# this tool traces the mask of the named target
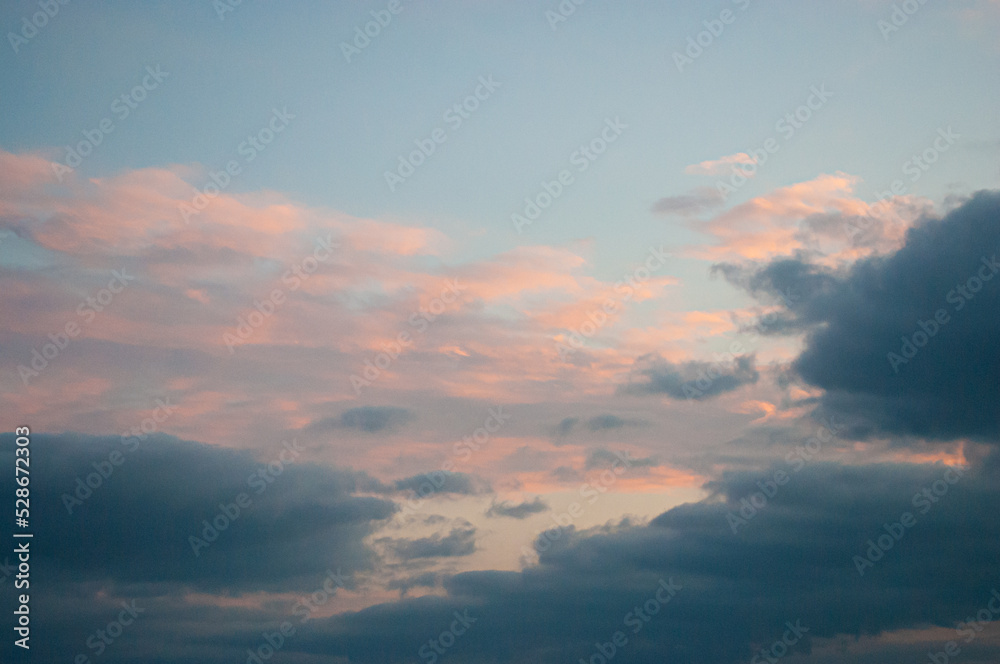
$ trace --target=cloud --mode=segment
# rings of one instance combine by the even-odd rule
[[[488,483],[483,479],[473,475],[457,472],[435,471],[431,473],[417,475],[397,480],[393,483],[398,491],[414,491],[422,496],[435,493],[448,494],[473,495],[485,493],[491,490]]]
[[[602,415],[591,418],[587,421],[587,427],[592,431],[614,430],[623,428],[629,425],[629,421],[614,415]]]
[[[750,155],[741,152],[731,155],[723,156],[716,160],[707,160],[700,163],[688,166],[684,169],[686,173],[696,175],[709,175],[713,176],[730,174],[737,166],[744,165],[754,164],[755,160]],[[752,177],[756,173],[744,172],[748,177]]]
[[[622,462],[622,457],[620,454],[601,448],[589,452],[584,469],[589,470],[597,468],[607,467]],[[644,458],[637,458],[631,457],[626,454],[625,456],[628,460],[628,464],[629,468],[654,467],[660,464],[654,457]]]
[[[995,341],[1000,337],[1000,280],[996,260],[1000,250],[1000,192],[981,192],[943,218],[928,218],[907,232],[904,246],[892,254],[862,259],[839,271],[798,258],[778,260],[743,272],[732,271],[730,279],[759,297],[795,291],[797,298],[786,303],[784,331],[807,331],[805,348],[792,365],[793,373],[806,383],[824,389],[819,410],[842,414],[851,424],[850,436],[863,437],[905,434],[936,440],[952,440],[965,437],[994,442],[1000,441],[1000,352]]]
[[[50,582],[39,590],[39,614],[49,634],[39,653],[47,661],[74,648],[115,615],[116,598],[127,592],[148,610],[140,626],[116,644],[121,661],[206,662],[233,661],[283,620],[294,620],[296,635],[285,640],[282,654],[292,661],[311,652],[364,664],[404,660],[464,611],[475,622],[448,653],[456,663],[558,661],[590,657],[595,643],[622,629],[629,639],[624,651],[641,662],[678,661],[694,664],[750,660],[759,646],[780,637],[788,620],[809,628],[801,652],[837,636],[872,637],[877,651],[894,653],[896,639],[877,640],[882,632],[936,626],[949,628],[983,605],[996,582],[1000,521],[1000,463],[995,458],[968,470],[934,502],[914,499],[947,475],[942,464],[882,464],[863,467],[813,463],[799,469],[735,535],[726,515],[739,513],[744,497],[760,491],[758,482],[790,467],[782,462],[762,473],[733,472],[709,484],[710,498],[670,509],[644,525],[627,520],[587,531],[562,526],[534,542],[540,563],[518,572],[489,570],[388,581],[394,590],[443,585],[443,595],[409,599],[297,622],[291,601],[239,599],[250,591],[309,593],[321,585],[328,569],[341,565],[369,530],[324,525],[318,501],[355,504],[356,523],[369,523],[371,503],[350,497],[353,476],[324,469],[288,467],[271,487],[277,504],[267,505],[268,493],[213,543],[221,556],[183,559],[185,526],[242,481],[242,474],[260,466],[243,454],[157,436],[147,441],[151,452],[131,455],[72,519],[59,519],[59,495],[66,483],[119,442],[66,435],[33,437],[33,455],[45,470],[31,485],[39,493],[38,522],[60,536],[36,540],[32,561]],[[411,540],[382,541],[405,560],[464,557],[475,550],[475,528],[463,524],[447,533]],[[861,577],[854,562],[907,511],[917,522]],[[674,598],[646,621],[624,622],[654,596],[663,579],[681,586]],[[179,586],[213,590],[216,595],[196,597],[176,591]],[[0,439],[0,452],[12,455],[13,435]],[[12,476],[0,479],[0,491],[13,491]],[[175,636],[182,629],[190,637],[180,646]],[[8,521],[0,535],[10,537]]]
[[[644,395],[662,394],[674,399],[687,399],[704,400],[758,381],[759,374],[755,366],[755,355],[738,356],[730,366],[696,361],[681,363],[673,363],[657,356],[645,356],[637,359],[628,384],[619,386],[618,390],[621,394]],[[635,376],[642,378],[636,382]]]
[[[376,541],[383,543],[399,557],[405,560],[444,557],[458,557],[470,555],[476,551],[475,541],[476,529],[470,524],[464,527],[453,528],[449,534],[445,536],[438,534],[414,540],[394,539],[385,539]]]
[[[531,501],[527,501],[517,504],[512,504],[506,501],[499,503],[493,503],[486,513],[486,517],[504,517],[516,519],[524,519],[533,514],[543,512],[549,509],[549,505],[537,497]]]
[[[391,581],[386,584],[386,588],[392,590],[399,590],[402,596],[405,596],[410,589],[423,587],[428,588],[433,588],[441,584],[442,575],[434,572],[425,572],[413,576],[402,579],[396,579]]]
[[[132,584],[136,586],[255,592],[265,589],[304,589],[334,561],[346,572],[371,569],[376,555],[362,541],[395,512],[395,505],[388,500],[352,495],[367,490],[372,479],[363,474],[294,462],[296,448],[278,443],[257,462],[248,452],[210,446],[157,434],[125,446],[119,437],[37,434],[32,437],[32,460],[46,471],[32,477],[32,516],[58,537],[38,539],[31,560],[53,582]],[[0,434],[0,449],[13,459],[14,435]],[[203,522],[229,524],[215,536]],[[233,508],[240,493],[249,498],[249,506]],[[4,489],[13,489],[13,479],[0,481]],[[210,543],[192,546],[191,536]],[[121,460],[117,467],[108,459]]]
[[[895,250],[901,245],[906,230],[919,216],[932,208],[929,200],[908,196],[890,198],[879,204],[870,204],[854,196],[853,191],[860,178],[843,173],[822,174],[811,180],[780,188],[734,206],[706,221],[692,221],[692,227],[715,238],[715,244],[697,244],[686,250],[686,254],[696,258],[715,261],[770,260],[799,252],[825,256],[828,264],[842,264],[873,253]]]
[[[661,198],[652,206],[651,211],[660,214],[684,217],[696,216],[701,213],[723,205],[725,200],[724,196],[719,190],[709,187],[698,188],[687,194],[670,197]]]
[[[171,430],[198,433],[207,440],[238,441],[253,446],[292,430],[371,433],[377,422],[360,415],[350,430],[329,403],[358,405],[371,391],[350,378],[377,375],[378,389],[393,390],[400,400],[387,405],[409,406],[406,395],[501,402],[512,392],[534,400],[546,399],[553,381],[565,381],[580,393],[597,393],[619,369],[618,346],[587,349],[587,362],[563,362],[554,339],[578,327],[615,292],[618,275],[595,278],[587,241],[572,247],[522,246],[469,261],[437,230],[361,218],[297,202],[274,192],[246,193],[222,192],[188,224],[177,210],[208,179],[205,170],[184,166],[138,169],[100,178],[68,178],[57,184],[45,158],[0,152],[0,224],[18,235],[0,244],[0,309],[9,314],[0,335],[0,370],[17,382],[0,400],[44,430],[103,433],[145,418],[135,400],[107,398],[116,393],[149,394],[152,385],[166,385],[183,406],[171,421]],[[38,348],[71,321],[80,327],[69,352],[61,353],[41,375],[16,377]],[[112,270],[124,270],[136,280],[90,321],[77,312],[83,298],[96,296],[107,284]],[[660,298],[675,277],[653,275],[630,293],[633,303]],[[382,459],[350,446],[341,450],[340,462],[375,470]],[[402,333],[410,336],[388,369],[368,368],[368,362],[382,364]],[[462,290],[440,315],[423,318],[418,312],[437,310],[455,282]],[[419,417],[434,429],[442,419],[419,410]],[[416,471],[420,461],[405,470],[378,468],[395,476]],[[297,276],[308,262],[318,263],[307,279]],[[637,266],[647,259],[644,248],[634,259]],[[340,245],[322,250],[320,240]]]
[[[563,419],[556,427],[556,431],[559,436],[565,436],[570,434],[582,424],[585,428],[591,432],[598,432],[616,430],[631,426],[641,426],[647,423],[641,420],[625,419],[612,414],[604,414],[591,417],[584,421],[577,417],[568,417]]]
[[[353,429],[366,433],[374,433],[397,430],[415,419],[415,414],[408,409],[396,407],[372,406],[365,406],[347,410],[338,417],[323,418],[308,425],[306,430],[312,432],[320,432],[338,429]]]
[[[569,435],[581,420],[577,417],[566,417],[556,426],[557,433],[562,436]]]
[[[552,471],[551,474],[558,482],[568,483],[580,481],[584,478],[579,471],[568,466],[559,466]]]
[[[790,620],[810,630],[797,649],[805,654],[826,638],[876,636],[888,631],[936,626],[951,628],[990,598],[1000,544],[995,536],[1000,517],[994,507],[1000,499],[997,477],[981,469],[970,471],[924,514],[910,498],[943,477],[945,466],[900,464],[863,467],[814,464],[799,471],[736,536],[725,516],[740,509],[740,499],[758,490],[759,475],[728,475],[712,486],[714,498],[673,508],[646,525],[630,523],[584,532],[565,527],[554,541],[538,540],[539,564],[519,572],[483,571],[462,573],[443,580],[447,596],[407,600],[311,623],[293,649],[304,647],[361,663],[399,661],[463,610],[476,621],[447,654],[457,662],[555,661],[590,657],[596,641],[607,641],[617,629],[628,635],[622,652],[643,662],[678,661],[690,664],[749,661],[760,646],[780,638]],[[852,557],[861,554],[908,510],[917,522],[861,577]],[[624,622],[656,594],[661,579],[681,585],[673,599],[645,621]],[[877,652],[893,654],[899,639],[875,640]]]

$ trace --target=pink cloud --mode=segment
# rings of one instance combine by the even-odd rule
[[[695,222],[694,226],[715,239],[715,244],[689,247],[687,255],[711,261],[766,260],[800,251],[806,251],[824,255],[832,262],[845,262],[873,252],[889,251],[901,246],[906,230],[929,204],[926,200],[909,197],[896,197],[879,204],[870,204],[856,197],[854,190],[859,181],[857,177],[840,173],[833,175],[823,174],[812,180],[787,186],[749,200],[719,214],[707,222]]]

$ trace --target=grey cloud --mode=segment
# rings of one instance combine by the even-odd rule
[[[619,386],[618,392],[622,394],[641,395],[651,395],[662,394],[678,400],[683,399],[705,400],[750,384],[755,384],[759,379],[759,373],[755,367],[755,354],[735,357],[735,362],[728,364],[693,361],[684,363],[671,363],[658,356],[643,356],[636,361],[629,384]]]
[[[520,572],[484,571],[459,574],[444,580],[447,596],[409,600],[336,617],[310,627],[305,641],[326,653],[361,662],[382,662],[405,658],[456,611],[467,610],[477,621],[447,654],[456,662],[564,661],[590,657],[596,640],[606,641],[618,628],[628,635],[627,653],[634,661],[703,664],[750,661],[759,645],[781,637],[786,621],[799,622],[810,631],[798,648],[808,654],[813,639],[882,634],[886,631],[936,625],[950,628],[984,603],[996,581],[995,563],[1000,554],[997,476],[975,468],[924,514],[910,498],[942,477],[943,465],[884,465],[858,468],[815,463],[799,471],[736,536],[725,519],[764,476],[746,473],[726,476],[712,486],[714,498],[673,508],[646,525],[625,523],[584,533],[565,527],[553,541],[538,539],[539,565]],[[915,515],[916,523],[862,578],[852,561],[907,510]],[[623,621],[654,595],[660,580],[672,579],[682,586],[672,601],[634,633]]]
[[[118,437],[37,434],[32,437],[34,462],[46,471],[32,476],[33,518],[54,536],[37,539],[32,561],[53,584],[64,580],[196,588],[204,591],[226,588],[231,592],[279,587],[296,588],[335,562],[346,571],[370,569],[375,554],[361,541],[396,510],[391,501],[351,495],[371,483],[368,476],[347,471],[278,461],[283,450],[287,461],[290,450],[277,442],[273,454],[257,461],[246,452],[185,441],[162,435],[152,435],[135,447],[124,445]],[[235,515],[234,504],[241,493],[251,502],[233,517],[218,518],[229,523],[207,547],[200,547],[196,557],[189,537],[205,539],[205,521],[213,522],[224,509]],[[14,436],[0,435],[0,451],[13,458]],[[117,453],[118,467],[107,460]],[[13,482],[1,481],[4,490]]]
[[[556,427],[556,431],[559,436],[567,436],[575,430],[582,424],[585,428],[591,432],[597,432],[621,429],[630,426],[640,426],[647,423],[640,420],[625,419],[613,414],[603,414],[588,418],[587,420],[583,421],[578,417],[568,417],[562,420]]]
[[[556,428],[558,435],[565,436],[572,432],[579,422],[579,418],[575,417],[568,417],[563,419]]]
[[[286,640],[281,655],[291,661],[319,656],[375,664],[412,660],[418,647],[451,625],[456,612],[475,621],[448,652],[449,660],[458,663],[584,660],[618,629],[629,639],[621,654],[643,664],[667,661],[697,664],[750,661],[759,645],[780,637],[786,621],[799,621],[810,631],[798,648],[807,653],[817,638],[874,636],[887,631],[938,626],[949,628],[984,605],[997,581],[995,563],[1000,557],[999,462],[993,459],[971,470],[924,512],[911,498],[942,478],[945,468],[941,464],[855,467],[816,463],[805,466],[767,500],[767,504],[734,536],[725,517],[741,509],[741,499],[760,490],[757,482],[789,467],[782,463],[763,473],[729,473],[710,485],[711,498],[671,509],[644,526],[629,522],[582,532],[569,526],[535,542],[540,564],[521,571],[477,571],[442,577],[445,595],[413,598],[295,624],[295,636]],[[235,661],[290,614],[284,607],[253,608],[188,605],[179,595],[152,597],[147,622],[127,636],[109,662],[139,662],[153,654],[163,663]],[[62,600],[39,603],[39,615],[50,638],[43,654],[74,652],[88,632],[104,625],[114,602],[97,602],[91,611],[80,587],[52,583],[48,588]],[[407,557],[459,555],[474,544],[471,526],[447,534],[399,545]],[[852,561],[905,512],[915,514],[916,522],[862,578]],[[675,597],[636,631],[625,620],[654,596],[663,579],[681,585]],[[234,583],[230,570],[220,566],[212,569],[223,589]],[[105,564],[90,558],[73,572],[96,578],[85,570]],[[421,571],[409,587],[440,581]],[[857,661],[849,652],[831,661]],[[281,558],[268,557],[269,566],[282,566]],[[178,629],[189,635],[182,644],[176,640]],[[321,572],[305,586],[318,587]],[[877,653],[896,653],[890,643]]]
[[[627,453],[615,454],[617,453],[601,448],[590,451],[588,455],[585,466],[585,469],[589,470],[611,466],[616,463],[623,464],[622,455],[626,458],[630,467],[634,468],[645,467],[654,467],[660,465],[655,458],[635,458],[627,455]]]
[[[652,205],[651,211],[660,214],[687,217],[693,216],[724,205],[724,195],[714,187],[700,187],[687,194],[662,198]]]
[[[399,539],[385,540],[379,540],[392,550],[396,555],[405,560],[442,557],[457,557],[470,555],[475,552],[475,541],[476,529],[469,524],[468,526],[453,528],[448,535],[444,536],[437,534],[427,537],[414,540]]]
[[[339,416],[320,419],[308,425],[305,429],[310,432],[322,432],[340,429],[352,429],[366,433],[376,433],[397,430],[415,419],[414,412],[404,408],[380,406],[365,406],[347,410]]]
[[[981,192],[940,219],[926,219],[908,232],[904,246],[893,254],[860,260],[846,270],[834,271],[799,258],[785,259],[744,271],[727,267],[727,278],[762,298],[795,290],[797,297],[786,301],[786,332],[807,331],[805,349],[791,367],[801,380],[825,390],[817,413],[839,413],[852,424],[848,434],[858,438],[904,434],[942,441],[966,437],[984,441],[1000,442],[1000,353],[996,341],[1000,336],[1000,279],[996,279],[1000,249],[1000,192]]]
[[[531,501],[527,501],[517,504],[512,504],[508,502],[495,503],[486,511],[486,516],[491,517],[505,517],[517,519],[524,519],[533,514],[543,512],[549,509],[548,505],[538,497]]]
[[[393,483],[397,491],[414,491],[422,496],[435,493],[450,494],[473,495],[485,493],[491,490],[488,482],[478,476],[457,472],[447,472],[438,470],[397,480]]]

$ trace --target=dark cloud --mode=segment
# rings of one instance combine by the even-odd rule
[[[700,187],[687,194],[659,199],[650,210],[655,213],[685,217],[694,216],[723,205],[725,200],[723,194],[714,187]]]
[[[637,395],[665,395],[675,399],[687,399],[704,400],[758,381],[759,374],[755,366],[755,354],[734,357],[733,362],[723,363],[696,362],[671,363],[656,355],[643,356],[636,360],[629,383],[618,387],[619,393]]]
[[[537,496],[533,501],[527,501],[517,504],[512,504],[508,502],[494,503],[485,514],[489,517],[505,517],[517,519],[524,519],[533,514],[543,512],[549,509],[548,505]]]
[[[1000,315],[1000,278],[995,278],[1000,247],[1000,193],[981,192],[941,219],[926,219],[907,233],[905,247],[890,255],[859,260],[847,270],[834,271],[797,258],[780,260],[752,270],[727,269],[726,277],[755,295],[770,296],[795,291],[797,297],[788,299],[784,332],[807,331],[805,349],[792,365],[793,372],[807,383],[824,389],[820,411],[839,413],[853,424],[849,435],[859,438],[897,434],[944,440],[966,437],[993,442],[1000,440]]]
[[[321,432],[339,429],[352,429],[367,433],[376,433],[389,430],[396,430],[415,419],[415,415],[409,409],[394,407],[372,406],[365,406],[347,410],[337,417],[329,417],[318,420],[308,425],[305,429],[310,432]]]
[[[386,584],[386,588],[392,590],[399,590],[402,596],[406,595],[408,591],[414,588],[433,588],[439,586],[442,578],[441,574],[433,572],[426,572],[405,578],[393,580]]]
[[[558,435],[565,436],[572,432],[579,422],[581,420],[576,417],[567,417],[558,424],[556,428]]]
[[[435,493],[450,494],[473,495],[485,493],[491,490],[488,482],[478,476],[457,472],[438,471],[396,480],[394,484],[397,491],[416,491],[421,497]]]
[[[470,555],[475,552],[475,540],[476,530],[470,523],[465,526],[453,528],[448,535],[444,536],[437,534],[427,537],[414,540],[398,539],[381,539],[377,541],[390,549],[399,557],[405,560],[442,557],[457,557]]]
[[[554,478],[561,482],[572,482],[581,481],[583,478],[579,471],[567,466],[559,466],[552,471],[551,474]]]
[[[642,467],[654,467],[660,464],[655,458],[635,458],[630,456],[626,453],[617,453],[604,449],[600,448],[591,451],[586,459],[585,469],[590,470],[597,468],[602,468],[611,466],[617,463],[623,463],[627,460],[628,466],[633,468]]]
[[[551,540],[538,539],[539,565],[520,572],[487,571],[463,573],[444,580],[447,596],[409,600],[336,617],[310,627],[299,647],[360,662],[392,662],[412,657],[418,645],[439,634],[456,611],[466,611],[477,621],[448,652],[449,662],[573,661],[590,658],[595,642],[606,642],[617,629],[629,638],[620,656],[644,664],[664,661],[697,664],[750,661],[759,647],[780,638],[789,620],[810,629],[797,648],[809,653],[816,638],[875,636],[889,630],[938,626],[951,628],[984,605],[997,581],[995,562],[1000,556],[999,478],[972,469],[922,514],[911,498],[944,477],[944,465],[890,465],[851,467],[817,464],[800,469],[735,536],[725,517],[769,475],[732,474],[712,485],[712,499],[674,508],[645,525],[628,524],[581,533],[568,526]],[[907,511],[917,520],[864,576],[859,576],[854,559]],[[635,632],[624,624],[626,615],[653,598],[661,578],[683,585],[672,601]],[[839,661],[858,661],[846,653]]]
[[[591,418],[587,422],[588,428],[592,431],[619,429],[625,427],[628,423],[627,421],[614,415],[603,415]]]
[[[375,554],[361,541],[396,510],[393,502],[351,495],[370,485],[371,478],[363,474],[293,463],[300,452],[290,443],[277,443],[257,461],[247,452],[189,442],[158,434],[126,445],[117,437],[37,434],[32,437],[33,467],[46,469],[32,476],[32,516],[36,529],[50,535],[36,539],[32,562],[51,584],[95,582],[150,587],[185,587],[208,591],[224,588],[233,593],[274,588],[296,589],[334,564],[346,571],[371,569]],[[14,436],[0,435],[0,451],[13,459]],[[206,523],[217,520],[226,528],[205,534]],[[12,476],[0,481],[3,490],[13,496]],[[190,536],[202,540],[214,539],[206,546],[192,546]],[[242,493],[250,506],[240,507],[237,500]]]
[[[442,515],[429,515],[422,518],[423,523],[427,525],[435,525],[446,522],[447,518]]]
[[[290,619],[297,632],[282,645],[281,656],[289,661],[349,659],[360,664],[418,660],[417,649],[449,627],[457,610],[475,621],[447,653],[450,662],[561,662],[587,658],[618,629],[629,639],[618,656],[644,664],[667,661],[694,664],[749,661],[759,647],[781,637],[786,621],[800,621],[810,632],[797,648],[808,653],[816,638],[856,637],[936,625],[949,628],[984,606],[997,582],[996,560],[1000,559],[999,463],[994,459],[970,470],[933,502],[914,503],[913,497],[946,477],[941,464],[855,467],[813,463],[794,471],[785,463],[762,473],[729,473],[707,487],[713,494],[704,501],[673,508],[645,525],[627,522],[579,533],[571,525],[553,530],[534,543],[540,563],[521,572],[481,571],[441,577],[422,572],[409,580],[388,582],[396,589],[443,585],[445,595],[413,598],[300,623],[294,616],[292,603],[271,602],[255,608],[190,603],[185,592],[158,593],[150,583],[138,598],[148,612],[103,658],[106,662],[245,662],[247,648],[264,642],[261,634]],[[58,493],[32,484],[41,494],[36,532],[49,534],[36,542],[39,585],[37,619],[47,632],[35,655],[41,661],[61,661],[84,649],[86,636],[115,618],[118,598],[140,587],[128,581],[141,566],[144,579],[160,579],[179,554],[156,530],[193,511],[181,500],[153,491],[163,501],[158,508],[135,485],[126,488],[141,499],[131,508],[121,494],[99,508],[111,517],[87,522],[96,531],[68,531],[44,505],[58,503]],[[304,596],[322,585],[327,568],[336,567],[345,543],[322,537],[292,537],[293,547],[306,553],[291,562],[311,561],[309,574],[294,574],[284,556],[296,554],[292,547],[277,550],[229,548],[227,564],[209,565],[196,586],[228,593],[246,588],[244,576],[236,573],[252,552],[275,577],[259,581],[260,588],[294,589]],[[394,550],[406,559],[466,555],[474,546],[475,529],[468,525],[419,541],[388,540]],[[88,465],[94,438],[79,446],[58,445],[60,437],[35,436],[38,467],[60,478],[68,468]],[[862,577],[853,562],[906,511],[917,520]],[[735,535],[727,519],[780,468],[791,475]],[[635,631],[625,618],[654,597],[661,579],[681,585],[672,601]],[[197,454],[179,458],[204,464],[203,476],[216,478],[240,453],[192,445]],[[201,500],[202,480],[188,478],[176,465],[170,467],[172,493]],[[145,466],[135,483],[159,486],[157,463]],[[129,540],[112,542],[108,532],[122,516]],[[127,479],[131,456],[101,490]],[[309,484],[330,474],[326,470],[312,478],[290,475],[295,484]],[[295,525],[302,513],[292,508],[281,512]],[[335,491],[335,481],[308,497]],[[3,453],[10,454],[10,435],[3,440]],[[847,651],[838,661],[860,661]],[[9,523],[0,534],[10,540]],[[0,489],[13,489],[8,477]],[[338,480],[351,487],[349,474]],[[143,521],[128,516],[141,511]]]
[[[590,418],[587,422],[587,426],[590,431],[599,431],[620,429],[629,426],[636,426],[642,423],[637,421],[624,419],[617,416],[608,414],[609,415],[602,415]]]
[[[556,427],[556,433],[560,436],[567,436],[575,430],[582,424],[585,428],[591,432],[596,432],[623,429],[628,426],[639,426],[647,424],[640,420],[625,419],[612,414],[604,414],[591,417],[584,421],[577,417],[569,417],[562,420]]]

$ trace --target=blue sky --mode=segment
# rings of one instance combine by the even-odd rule
[[[263,124],[274,106],[297,115],[291,131],[233,185],[234,190],[277,189],[311,205],[329,206],[353,214],[426,220],[471,236],[480,227],[501,230],[545,178],[553,178],[581,142],[589,141],[608,117],[621,117],[630,131],[532,231],[533,240],[553,243],[591,236],[604,247],[597,260],[609,269],[629,260],[630,243],[659,232],[675,243],[691,237],[648,212],[654,200],[706,182],[684,175],[684,166],[757,147],[774,134],[774,123],[806,100],[810,86],[826,84],[835,96],[739,196],[744,197],[830,172],[842,171],[860,176],[859,195],[870,198],[941,127],[951,125],[965,140],[966,159],[949,159],[920,181],[915,193],[939,199],[959,183],[972,190],[997,182],[995,158],[970,146],[996,140],[997,54],[991,33],[961,11],[977,3],[929,3],[886,42],[875,23],[890,15],[891,3],[752,3],[743,11],[738,4],[638,3],[626,8],[587,2],[553,31],[545,17],[548,5],[477,3],[476,14],[460,11],[461,3],[402,3],[403,11],[348,64],[339,47],[381,7],[348,3],[293,3],[281,11],[262,3],[244,2],[220,19],[209,2],[68,5],[5,66],[0,82],[11,94],[0,139],[11,150],[41,150],[62,147],[109,113],[110,102],[140,80],[147,65],[159,64],[171,77],[87,162],[82,172],[91,175],[166,164],[199,164],[213,169],[233,156],[240,141]],[[471,92],[482,75],[492,75],[503,85],[410,181],[390,197],[382,175],[412,143],[443,124],[442,113]],[[671,56],[728,6],[737,17],[694,63],[678,73]],[[490,232],[490,247],[469,238],[472,253],[515,244],[520,238]],[[15,24],[33,5],[7,4],[4,23]],[[947,49],[933,48],[951,35]]]

